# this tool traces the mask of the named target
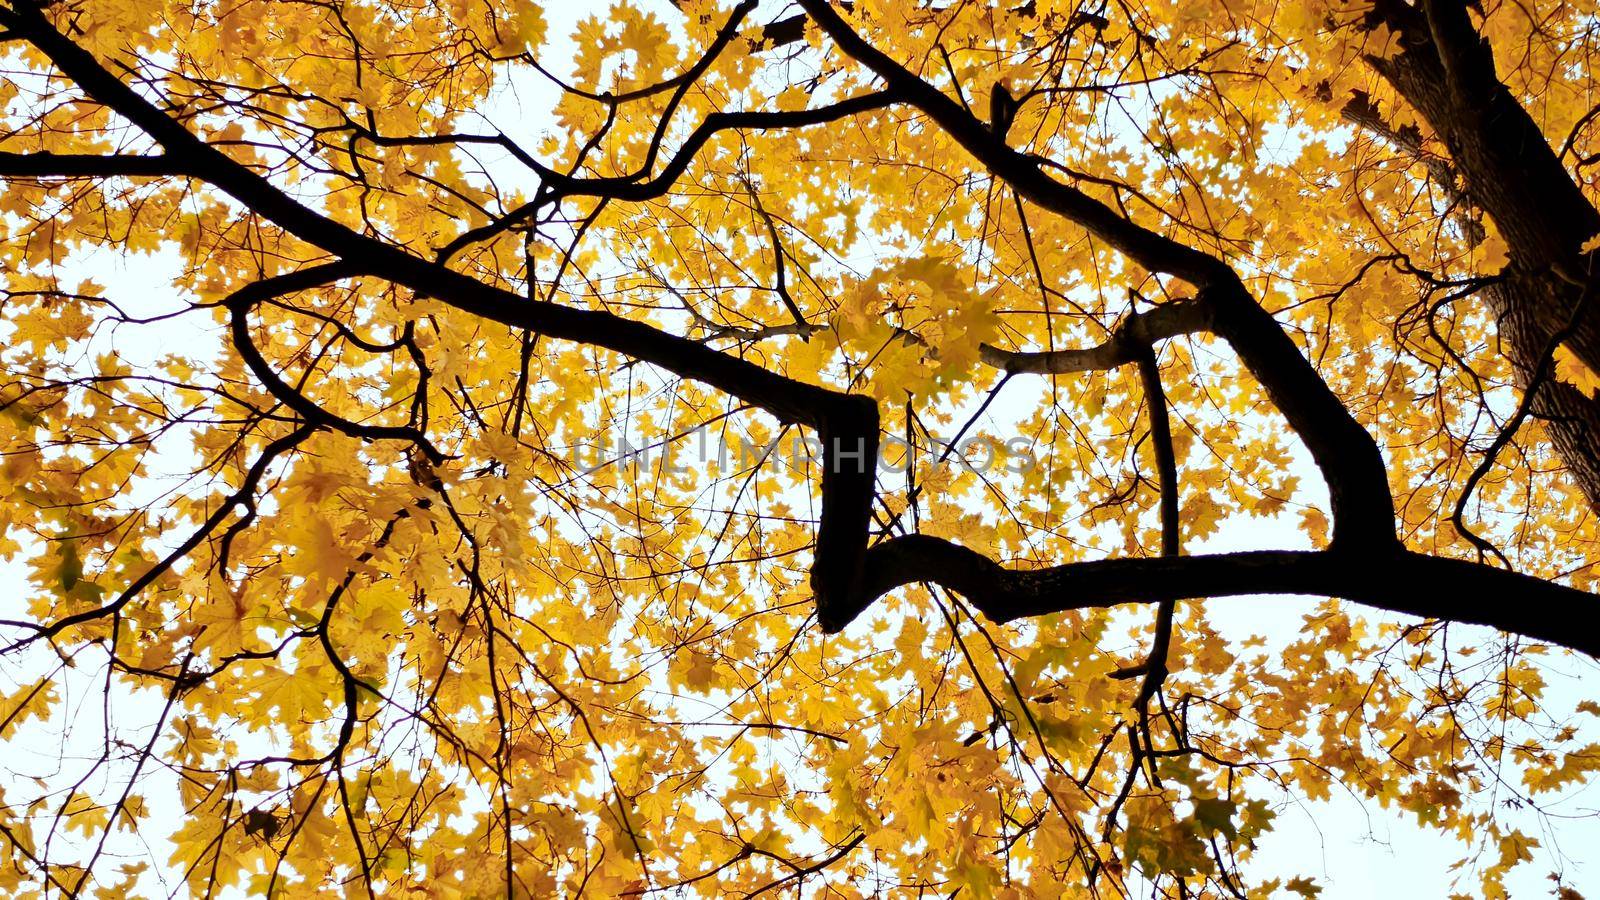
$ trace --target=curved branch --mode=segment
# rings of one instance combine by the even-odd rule
[[[461,233],[439,251],[439,259],[444,260],[470,245],[488,240],[533,217],[544,207],[570,197],[591,197],[634,202],[652,199],[665,195],[710,140],[722,131],[792,129],[832,123],[861,113],[885,109],[899,100],[888,92],[875,92],[846,99],[826,106],[805,110],[715,112],[706,116],[656,176],[642,181],[643,172],[620,176],[584,177],[556,172],[541,165],[536,166],[543,182],[536,198],[490,222]]]
[[[395,439],[413,444],[422,450],[435,465],[442,463],[446,458],[420,429],[408,426],[372,425],[349,420],[332,413],[281,379],[254,343],[249,331],[249,312],[261,299],[325,283],[348,274],[348,267],[338,263],[332,263],[249,284],[223,301],[229,310],[231,342],[255,377],[273,397],[315,425],[367,440]]]
[[[1140,348],[1139,367],[1145,391],[1147,411],[1151,419],[1151,442],[1158,472],[1160,493],[1161,557],[1168,558],[1180,556],[1182,552],[1179,493],[1176,453],[1172,439],[1168,403],[1161,380],[1158,357],[1154,348],[1147,343]],[[1169,653],[1176,606],[1175,600],[1162,600],[1158,607],[1156,626],[1136,704],[1141,709],[1160,687],[1169,673]]]
[[[663,196],[684,172],[708,141],[718,133],[728,130],[763,130],[800,128],[832,123],[864,113],[883,110],[905,99],[892,89],[851,97],[822,107],[788,111],[743,111],[710,113],[684,141],[675,154],[654,177],[641,181],[637,175],[586,178],[550,172],[545,179],[555,198],[578,196],[594,196],[623,201],[643,201]]]
[[[891,91],[919,109],[993,174],[1029,200],[1073,221],[1150,271],[1171,275],[1195,285],[1216,309],[1215,331],[1228,341],[1309,450],[1327,482],[1334,515],[1334,542],[1339,545],[1396,545],[1393,503],[1384,462],[1376,444],[1271,315],[1252,298],[1239,276],[1224,260],[1141,226],[1087,194],[1047,175],[1034,158],[1013,149],[952,98],[912,73],[857,34],[825,0],[799,0],[802,7],[842,51],[875,73]]]

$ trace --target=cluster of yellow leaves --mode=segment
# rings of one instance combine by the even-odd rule
[[[57,645],[86,665],[116,651],[115,689],[174,698],[155,752],[179,772],[176,820],[113,796],[8,792],[6,891],[69,874],[81,855],[42,871],[32,863],[51,820],[85,840],[121,826],[172,844],[165,865],[195,891],[344,895],[361,877],[396,895],[621,894],[690,881],[705,893],[755,890],[852,845],[827,874],[840,895],[922,889],[1011,898],[1079,889],[1089,853],[1111,878],[1220,877],[1213,841],[1248,859],[1280,788],[1317,799],[1342,785],[1466,841],[1498,827],[1480,886],[1491,895],[1539,847],[1476,803],[1492,779],[1474,760],[1504,749],[1530,793],[1561,791],[1595,771],[1596,749],[1580,734],[1535,734],[1517,755],[1500,731],[1535,732],[1543,688],[1536,667],[1513,649],[1467,673],[1442,666],[1432,631],[1395,633],[1328,606],[1306,617],[1305,637],[1264,649],[1186,609],[1172,650],[1173,684],[1203,757],[1170,758],[1130,796],[1110,842],[1101,823],[1137,756],[1125,733],[1135,685],[1108,676],[1142,655],[1147,633],[1101,613],[1074,613],[1004,628],[971,622],[949,596],[908,588],[841,637],[816,633],[805,576],[817,514],[810,469],[737,451],[797,437],[720,396],[598,351],[507,331],[367,278],[253,311],[255,343],[290,384],[345,420],[402,425],[416,401],[448,461],[425,468],[405,445],[316,432],[267,467],[254,499],[119,613],[68,629]],[[1417,123],[1365,74],[1360,55],[1393,53],[1392,35],[1329,27],[1362,15],[1360,3],[1149,3],[1089,21],[1076,4],[1040,2],[1015,11],[859,1],[851,20],[888,53],[971,103],[998,81],[1050,89],[1024,106],[1011,139],[1077,173],[1088,193],[1233,261],[1388,451],[1407,538],[1421,550],[1459,549],[1447,514],[1483,436],[1473,379],[1412,334],[1420,286],[1385,254],[1452,278],[1491,274],[1503,266],[1503,241],[1466,242],[1419,191],[1418,164],[1337,126],[1350,91],[1366,91],[1396,129]],[[480,278],[572,306],[606,308],[692,336],[796,378],[879,398],[887,435],[949,439],[995,379],[979,348],[1068,349],[1096,345],[1126,313],[1183,296],[1186,286],[1149,277],[1066,221],[1017,204],[936,127],[899,108],[814,129],[718,135],[665,196],[635,204],[569,200],[560,223],[470,246],[452,264]],[[8,183],[0,196],[0,266],[5,271],[0,393],[0,550],[27,560],[28,614],[43,622],[95,609],[127,588],[242,487],[258,457],[293,427],[218,334],[211,308],[186,312],[208,342],[129,363],[109,336],[163,343],[162,327],[119,324],[120,284],[80,278],[78,257],[95,249],[175,259],[174,293],[199,305],[318,257],[308,247],[196,182],[126,179]],[[393,0],[315,3],[84,3],[72,10],[84,47],[152,75],[187,126],[339,221],[431,257],[454,236],[528,200],[532,176],[482,146],[386,139],[516,130],[504,98],[558,63],[546,14],[524,2]],[[1036,465],[1013,471],[927,465],[881,484],[887,517],[1029,568],[1158,547],[1147,413],[1137,373],[1014,378],[979,430],[1024,438]],[[810,108],[872,87],[812,31],[790,48],[763,48],[756,16],[695,84],[611,106],[586,95],[645,89],[693,66],[729,12],[700,0],[654,11],[621,3],[578,21],[552,128],[531,146],[552,169],[627,180],[715,111]],[[1268,399],[1219,344],[1201,336],[1168,342],[1160,356],[1180,460],[1185,540],[1197,543],[1252,515],[1323,542],[1328,520]],[[1537,571],[1555,572],[1593,556],[1596,533],[1535,442],[1518,467],[1483,484],[1487,508],[1529,522],[1519,548]],[[1590,105],[1588,78],[1557,64],[1585,9],[1541,3],[1536,17],[1496,10],[1485,31],[1527,57],[1507,75],[1558,139]],[[6,152],[105,153],[128,147],[129,133],[96,105],[22,78],[0,85]],[[1510,382],[1487,316],[1466,306],[1441,312],[1455,352],[1489,385]],[[62,684],[30,674],[2,698],[5,737],[64,714]],[[689,465],[614,460],[623,437],[672,444]],[[794,324],[775,287],[777,258],[809,334],[760,339],[759,329]],[[410,333],[427,379],[407,349],[375,354],[343,338],[330,319],[380,345]],[[1558,350],[1555,376],[1592,394],[1597,377]],[[93,884],[132,894],[141,873],[106,871]],[[1256,887],[1314,897],[1320,886],[1296,877]],[[698,428],[729,456],[694,456]],[[1125,74],[1160,63],[1159,90]],[[1240,767],[1267,758],[1295,761],[1251,776]]]
[[[968,275],[947,260],[932,258],[909,259],[852,285],[841,301],[834,320],[838,343],[845,352],[860,361],[870,393],[888,403],[925,399],[972,380],[982,345],[994,339],[997,325],[991,302],[962,282]]]

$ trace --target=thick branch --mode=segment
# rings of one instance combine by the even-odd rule
[[[1265,594],[1290,594],[1342,598],[1378,609],[1422,617],[1488,626],[1600,657],[1600,632],[1586,625],[1600,609],[1600,598],[1585,592],[1489,566],[1409,552],[1311,551],[1262,551],[1194,556],[1100,560],[1033,570],[1012,570],[953,542],[925,535],[909,535],[889,540],[869,550],[863,609],[879,596],[906,584],[929,581],[960,593],[988,617],[1000,623],[1069,610],[1200,598]],[[844,627],[841,621],[824,622],[832,631]]]
[[[108,155],[82,154],[58,154],[50,152],[20,153],[0,151],[0,178],[99,178],[119,176],[136,177],[157,177],[180,176],[189,174],[179,162],[170,157],[161,155],[112,154]]]

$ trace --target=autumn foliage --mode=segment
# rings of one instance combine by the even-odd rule
[[[1315,897],[1326,873],[1270,836],[1288,805],[1351,797],[1458,846],[1438,894],[1505,897],[1515,877],[1571,900],[1600,874],[1570,866],[1565,800],[1600,770],[1594,659],[1600,652],[1600,302],[1597,291],[1600,7],[1574,0],[1220,0],[613,4],[565,18],[518,0],[0,0],[0,552],[9,560],[0,602],[0,894],[7,896],[618,896]]]

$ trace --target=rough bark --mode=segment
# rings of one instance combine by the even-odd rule
[[[1472,26],[1465,7],[1447,0],[1428,0],[1419,7],[1384,0],[1374,14],[1401,35],[1402,52],[1389,59],[1369,57],[1369,63],[1429,125],[1448,150],[1457,192],[1488,215],[1507,244],[1509,260],[1503,279],[1480,293],[1499,323],[1503,349],[1512,364],[1520,387],[1536,389],[1531,413],[1543,422],[1552,444],[1592,506],[1600,512],[1600,400],[1591,399],[1569,385],[1547,378],[1534,384],[1534,375],[1558,338],[1592,369],[1600,372],[1600,303],[1592,297],[1595,254],[1581,252],[1582,245],[1600,232],[1600,213],[1581,191],[1533,119],[1496,74],[1491,48]]]

